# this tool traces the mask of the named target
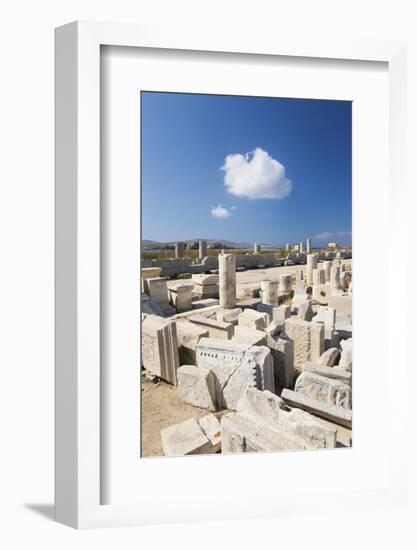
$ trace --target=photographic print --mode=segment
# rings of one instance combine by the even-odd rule
[[[145,91],[141,93],[141,258],[140,272],[141,284],[141,457],[150,457],[334,449],[352,446],[352,105],[350,101],[197,94]]]

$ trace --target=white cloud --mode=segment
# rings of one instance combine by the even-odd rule
[[[323,232],[316,235],[312,237],[313,239],[318,240],[326,240],[337,237],[347,237],[351,235],[351,231],[339,231],[337,232]]]
[[[258,147],[252,152],[244,154],[231,154],[226,157],[222,169],[225,173],[224,179],[225,185],[230,193],[239,196],[244,196],[251,199],[272,198],[282,199],[289,195],[292,188],[292,182],[286,177],[285,168],[281,163],[274,159],[265,151]]]
[[[217,218],[226,218],[230,216],[231,212],[226,208],[221,205],[219,205],[211,208],[211,215]]]

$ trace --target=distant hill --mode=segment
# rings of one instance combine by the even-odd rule
[[[196,238],[192,239],[184,240],[181,242],[188,243],[192,243],[196,241],[202,240],[206,240],[209,245],[213,243],[218,243],[222,244],[226,248],[240,248],[245,249],[252,248],[254,244],[253,242],[236,242],[228,240],[220,239],[213,239]],[[161,242],[157,241],[143,239],[142,244],[144,247],[155,246],[155,247],[163,245],[174,245],[176,241]],[[268,247],[272,246],[264,243],[259,243],[261,246]]]

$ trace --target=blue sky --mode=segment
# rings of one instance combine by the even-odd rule
[[[275,245],[294,243],[311,236],[315,245],[334,241],[344,244],[351,244],[351,102],[333,101],[142,92],[142,238],[158,241],[184,240],[197,238],[224,239],[240,242],[258,242]]]

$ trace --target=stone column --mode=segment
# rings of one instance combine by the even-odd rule
[[[300,241],[299,246],[299,252],[302,253],[304,252],[304,242],[302,241]]]
[[[313,269],[317,269],[317,256],[314,254],[307,254],[307,272],[306,281],[307,285],[312,285],[313,283]]]
[[[261,251],[261,246],[257,243],[255,241],[254,246],[254,254],[259,254]]]
[[[311,253],[311,238],[307,238],[306,241],[306,253],[309,254]]]
[[[325,272],[325,282],[328,283],[330,282],[330,273],[332,265],[332,261],[327,260],[323,262],[323,268]]]
[[[306,283],[308,286],[313,284],[313,270],[317,268],[317,255],[313,254],[308,254],[307,257],[307,268],[306,279]]]
[[[184,254],[184,243],[182,242],[176,242],[175,245],[175,258],[178,259],[183,258]]]
[[[286,244],[285,250],[288,252],[290,251],[290,244]]]
[[[279,276],[279,292],[281,293],[290,292],[292,288],[291,281],[291,275],[285,274]]]
[[[313,269],[313,273],[312,271],[313,277],[313,285],[317,286],[325,283],[325,271],[322,269]]]
[[[278,283],[275,281],[261,281],[261,303],[276,306],[278,305]]]
[[[218,256],[219,264],[219,286],[220,306],[227,309],[235,308],[236,304],[236,260],[234,254],[224,254]]]
[[[203,240],[202,240],[200,241],[199,242],[199,258],[204,259],[207,255],[208,257],[207,241]]]

